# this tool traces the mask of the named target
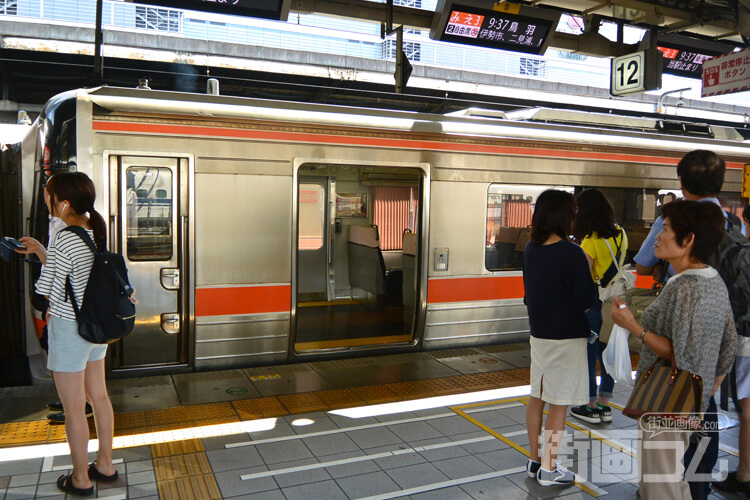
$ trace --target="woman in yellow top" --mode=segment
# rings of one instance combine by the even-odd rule
[[[618,271],[616,267],[622,265],[628,244],[625,231],[616,224],[612,206],[602,192],[596,189],[586,189],[577,196],[578,210],[574,227],[574,237],[579,241],[588,259],[593,279],[605,287]],[[588,345],[589,404],[571,408],[571,415],[590,423],[612,422],[612,411],[608,404],[614,387],[614,379],[607,373],[602,360],[602,353],[607,345],[595,338]],[[597,299],[596,304],[586,314],[592,331],[598,335],[602,326],[601,301]],[[599,360],[601,380],[597,396],[596,367],[597,358]],[[613,255],[617,258],[617,264],[613,260]]]

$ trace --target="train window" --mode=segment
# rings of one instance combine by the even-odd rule
[[[529,240],[531,232],[530,228],[534,205],[537,198],[542,192],[548,189],[561,189],[573,193],[574,189],[570,187],[564,187],[492,184],[488,187],[486,229],[485,256],[485,266],[489,271],[510,270],[518,270],[522,268],[522,258],[525,247]]]
[[[129,167],[127,173],[128,177],[132,179],[134,188],[129,188],[126,201],[127,207],[127,256],[130,261],[156,261],[171,260],[173,253],[172,191],[173,177],[172,171],[168,168],[146,167]]]
[[[321,248],[323,244],[325,204],[325,198],[322,184],[300,184],[299,207],[299,227],[298,250],[317,250]]]

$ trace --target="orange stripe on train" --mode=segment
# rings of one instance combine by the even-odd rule
[[[676,165],[679,159],[653,156],[589,152],[576,149],[570,151],[529,147],[513,147],[404,139],[392,139],[368,137],[318,134],[225,128],[181,125],[94,121],[92,130],[114,132],[147,133],[167,135],[185,135],[293,142],[320,143],[413,149],[440,150],[452,152],[464,152],[579,159],[606,161],[618,161],[661,164],[666,165]],[[743,164],[728,162],[727,168],[743,168]]]
[[[450,278],[446,279],[429,279],[427,303],[438,303],[461,302],[494,300],[513,299],[523,299],[524,291],[523,276],[501,276],[495,277]],[[648,276],[637,276],[635,285],[639,288],[651,288],[654,282],[653,278]]]
[[[282,285],[225,287],[219,288],[196,288],[196,316],[234,315],[283,312],[288,312],[291,308],[291,284]]]

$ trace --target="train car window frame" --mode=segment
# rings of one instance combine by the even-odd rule
[[[491,272],[522,271],[522,258],[525,247],[530,238],[531,220],[536,199],[543,192],[549,189],[558,189],[574,193],[574,186],[529,185],[498,183],[488,184],[485,220],[485,260],[484,265],[486,270]]]
[[[326,211],[325,200],[326,192],[321,184],[307,182],[299,184],[298,241],[298,251],[316,251],[323,247],[325,238],[325,215]],[[316,193],[315,199],[306,199],[312,192]],[[312,247],[302,242],[312,242]],[[311,205],[315,202],[315,206]],[[312,210],[304,210],[308,208]]]

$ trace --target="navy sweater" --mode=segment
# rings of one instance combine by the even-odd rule
[[[523,273],[525,292],[524,302],[528,310],[531,335],[536,338],[555,339],[587,338],[591,329],[584,312],[595,304],[598,293],[596,285],[592,278],[588,263],[583,251],[580,247],[568,241],[561,241],[550,245],[535,246],[528,242],[523,257]]]

